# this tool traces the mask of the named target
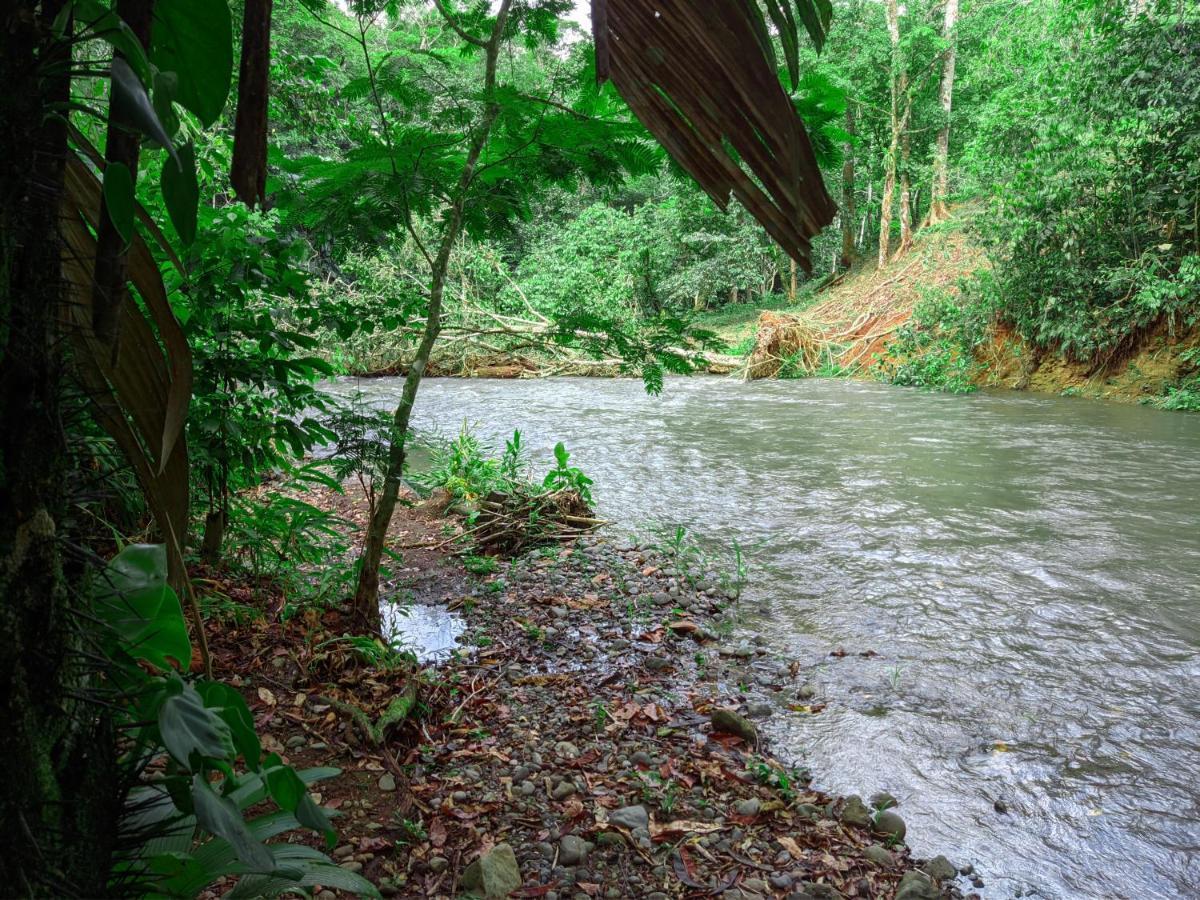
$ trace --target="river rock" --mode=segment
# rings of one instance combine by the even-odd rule
[[[390,773],[386,773],[381,776],[378,782],[378,789],[384,792],[392,792],[396,790],[396,782],[394,776]]]
[[[562,801],[576,793],[576,788],[574,784],[565,780],[552,790],[552,799]]]
[[[757,702],[749,705],[747,712],[750,718],[765,718],[769,717],[773,714],[774,710],[773,706],[769,703],[763,702]]]
[[[573,759],[579,757],[579,751],[575,744],[568,741],[560,741],[555,746],[555,752],[560,758],[569,759]]]
[[[891,810],[884,810],[876,816],[874,827],[877,832],[884,834],[897,841],[903,841],[906,833],[906,825],[903,819],[895,812]]]
[[[649,828],[649,815],[644,806],[639,805],[620,808],[609,813],[608,820],[611,824],[633,830]]]
[[[462,878],[462,887],[469,892],[480,894],[486,898],[502,898],[521,887],[522,879],[514,851],[508,843],[502,843],[497,845],[488,853],[471,863],[464,872]]]
[[[840,816],[842,822],[849,825],[861,827],[868,827],[871,823],[870,813],[860,796],[851,794],[846,800]]]
[[[718,709],[711,714],[711,721],[714,731],[730,733],[738,736],[750,744],[757,744],[757,732],[755,726],[748,720],[732,710],[724,709]]]
[[[863,856],[872,862],[884,868],[890,868],[895,865],[895,858],[892,853],[880,844],[872,844],[863,849]]]
[[[887,791],[881,791],[872,795],[869,802],[872,808],[879,810],[884,810],[897,807],[899,804],[896,798]]]
[[[898,886],[895,896],[895,900],[938,900],[939,894],[931,879],[924,873],[916,870],[912,870],[904,874]]]
[[[843,900],[843,895],[831,885],[821,882],[810,882],[804,881],[796,885],[796,890],[788,896],[788,900]]]
[[[748,817],[757,815],[761,808],[761,804],[759,800],[754,798],[750,798],[738,802],[735,806],[736,813],[740,816]]]
[[[936,881],[941,882],[953,880],[957,877],[957,869],[944,855],[940,855],[925,863],[920,869]]]
[[[562,866],[575,866],[583,863],[592,848],[591,844],[576,835],[564,835],[560,841],[558,861]]]

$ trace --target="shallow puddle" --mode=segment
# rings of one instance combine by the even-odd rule
[[[384,632],[398,649],[414,653],[420,662],[426,663],[448,658],[459,646],[457,639],[466,629],[466,623],[460,616],[441,605],[385,603],[381,604]]]

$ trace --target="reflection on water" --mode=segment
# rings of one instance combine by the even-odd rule
[[[517,426],[547,469],[554,442],[564,440],[577,463],[595,479],[602,513],[620,522],[680,521],[727,542],[765,543],[752,564],[745,628],[762,632],[776,651],[808,663],[828,709],[815,717],[785,712],[774,720],[775,747],[810,765],[823,788],[866,794],[885,787],[899,798],[915,851],[975,864],[987,881],[987,897],[1193,897],[1200,882],[1200,620],[1200,417],[1079,400],[1002,393],[955,397],[842,381],[751,383],[706,379],[669,381],[664,397],[650,398],[632,381],[556,379],[541,381],[430,381],[422,387],[416,426],[453,433],[466,418],[498,445]],[[395,401],[400,382],[388,378],[357,383],[382,405]]]
[[[420,662],[427,663],[446,659],[458,648],[457,639],[466,629],[465,621],[459,616],[449,611],[443,606],[418,603],[406,604],[385,601],[381,606],[383,621],[383,633],[397,649],[413,653]]]

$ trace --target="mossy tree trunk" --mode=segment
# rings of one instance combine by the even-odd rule
[[[58,116],[69,99],[69,50],[52,36],[50,25],[64,3],[15,0],[1,14],[0,82],[6,87],[0,105],[0,634],[0,755],[7,773],[0,783],[0,819],[5,825],[4,849],[0,856],[2,892],[16,896],[99,896],[104,894],[119,809],[111,732],[99,707],[79,700],[87,669],[77,638],[82,610],[79,566],[63,552],[70,539],[67,522],[68,449],[63,429],[64,341],[58,326],[64,294],[57,223],[67,145],[65,130]]]

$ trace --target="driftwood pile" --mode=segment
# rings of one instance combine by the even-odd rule
[[[785,365],[795,368],[794,374],[811,374],[817,370],[821,361],[822,336],[811,322],[799,316],[766,311],[761,314],[757,324],[757,335],[755,347],[746,364],[745,377],[749,379],[777,378]]]
[[[481,499],[471,534],[479,550],[485,554],[512,556],[538,545],[572,540],[606,523],[595,516],[587,501],[575,489],[562,489],[556,491],[540,493],[533,492],[491,493]]]

